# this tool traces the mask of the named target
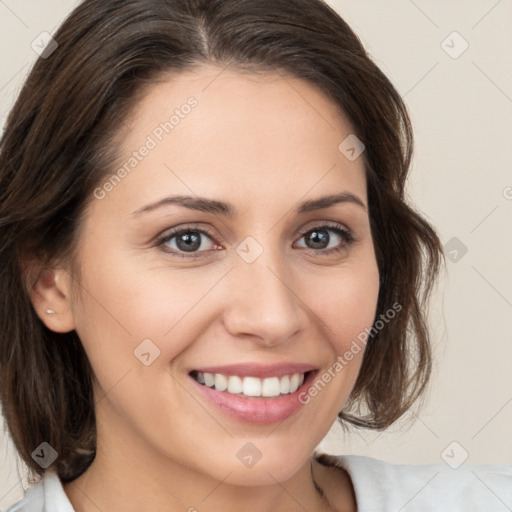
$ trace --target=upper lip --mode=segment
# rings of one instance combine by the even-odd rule
[[[300,374],[317,369],[313,365],[301,363],[264,364],[256,363],[242,363],[220,366],[213,366],[198,368],[194,368],[194,370],[205,373],[219,373],[228,376],[237,376],[242,377],[251,376],[259,378],[274,377],[282,377],[286,375]]]

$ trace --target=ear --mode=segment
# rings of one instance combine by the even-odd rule
[[[31,263],[25,266],[28,292],[32,303],[37,314],[43,323],[52,331],[63,333],[71,331],[75,328],[75,323],[71,299],[71,278],[67,270],[63,268],[52,268],[44,267],[32,261]]]

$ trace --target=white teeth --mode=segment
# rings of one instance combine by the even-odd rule
[[[209,373],[203,373],[204,380],[204,384],[209,387],[210,387],[214,386],[214,378],[213,374]],[[201,373],[200,371],[199,373]]]
[[[290,380],[289,376],[285,376],[280,379],[280,393],[283,394],[288,394],[290,391]]]
[[[272,377],[261,379],[254,377],[244,377],[243,379],[238,376],[228,376],[221,374],[215,374],[203,372],[196,372],[195,377],[198,382],[219,391],[225,391],[234,394],[241,394],[252,397],[274,397],[283,394],[293,393],[304,383],[304,374],[295,374],[283,376],[282,378]]]
[[[247,396],[261,396],[261,389],[262,385],[261,383],[261,379],[253,377],[244,377],[243,382],[243,389],[242,393]]]
[[[234,394],[238,394],[243,392],[243,386],[242,379],[237,376],[233,376],[235,377],[230,377],[228,380],[228,387],[227,391],[230,393]]]
[[[215,374],[214,378],[214,382],[216,390],[223,391],[227,390],[228,384],[227,380],[225,376],[221,374]]]
[[[292,393],[296,391],[298,389],[299,385],[299,381],[300,377],[299,374],[293,374],[290,380],[290,393]]]
[[[278,377],[274,377],[270,378],[265,378],[262,383],[261,391],[261,395],[266,397],[277,396],[280,394],[280,381]]]

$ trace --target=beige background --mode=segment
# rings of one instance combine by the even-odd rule
[[[440,463],[461,464],[467,454],[466,463],[512,463],[512,443],[509,439],[512,411],[511,361],[512,357],[512,174],[510,151],[512,144],[512,0],[445,1],[407,0],[370,1],[330,0],[331,4],[358,34],[376,62],[390,78],[404,98],[410,110],[416,137],[416,149],[410,186],[411,198],[438,229],[444,245],[455,236],[468,252],[456,261],[447,260],[447,268],[433,302],[432,323],[437,362],[429,399],[412,424],[400,424],[384,433],[363,433],[346,436],[335,425],[320,446],[331,453],[355,453],[403,463]],[[0,120],[2,124],[36,55],[30,46],[32,42],[43,30],[52,33],[76,2],[68,0],[1,0],[0,5]],[[18,465],[9,439],[0,432],[0,512],[19,499],[23,492],[23,465]],[[457,58],[452,58],[442,47],[453,53],[463,48],[463,40],[451,35],[456,30],[470,46]]]

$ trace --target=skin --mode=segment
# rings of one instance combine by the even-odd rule
[[[192,95],[199,104],[102,199],[91,198],[78,240],[80,281],[74,294],[71,265],[61,265],[42,273],[33,291],[33,304],[48,327],[58,332],[77,330],[93,369],[98,439],[96,459],[83,475],[63,487],[76,511],[159,510],[278,512],[330,510],[315,489],[310,470],[311,453],[329,430],[353,388],[362,361],[362,350],[306,405],[282,422],[258,426],[230,418],[200,397],[187,375],[190,368],[241,362],[307,362],[325,372],[365,327],[372,326],[377,303],[379,277],[369,222],[363,158],[349,161],[337,147],[353,131],[335,104],[309,83],[279,74],[254,75],[213,67],[199,67],[150,85],[119,131],[120,166],[144,143],[153,130]],[[356,510],[351,480],[343,470],[313,464],[314,478],[338,510]],[[171,204],[134,216],[132,212],[174,194],[196,195],[232,203],[238,213],[231,218]],[[202,234],[198,258],[173,256],[162,248],[188,255],[175,238],[158,247],[154,239],[176,226],[187,227],[210,230],[211,238]],[[365,207],[347,201],[301,215],[294,212],[298,203],[339,192],[349,192],[360,198]],[[318,247],[306,232],[326,222],[350,231],[357,239],[349,244],[329,229],[329,241]],[[134,348],[149,337],[161,353],[148,367],[134,357]],[[235,250],[250,235],[264,251],[250,264]],[[263,455],[251,469],[241,463],[236,453],[251,441]],[[54,315],[43,314],[47,307],[56,310]]]

